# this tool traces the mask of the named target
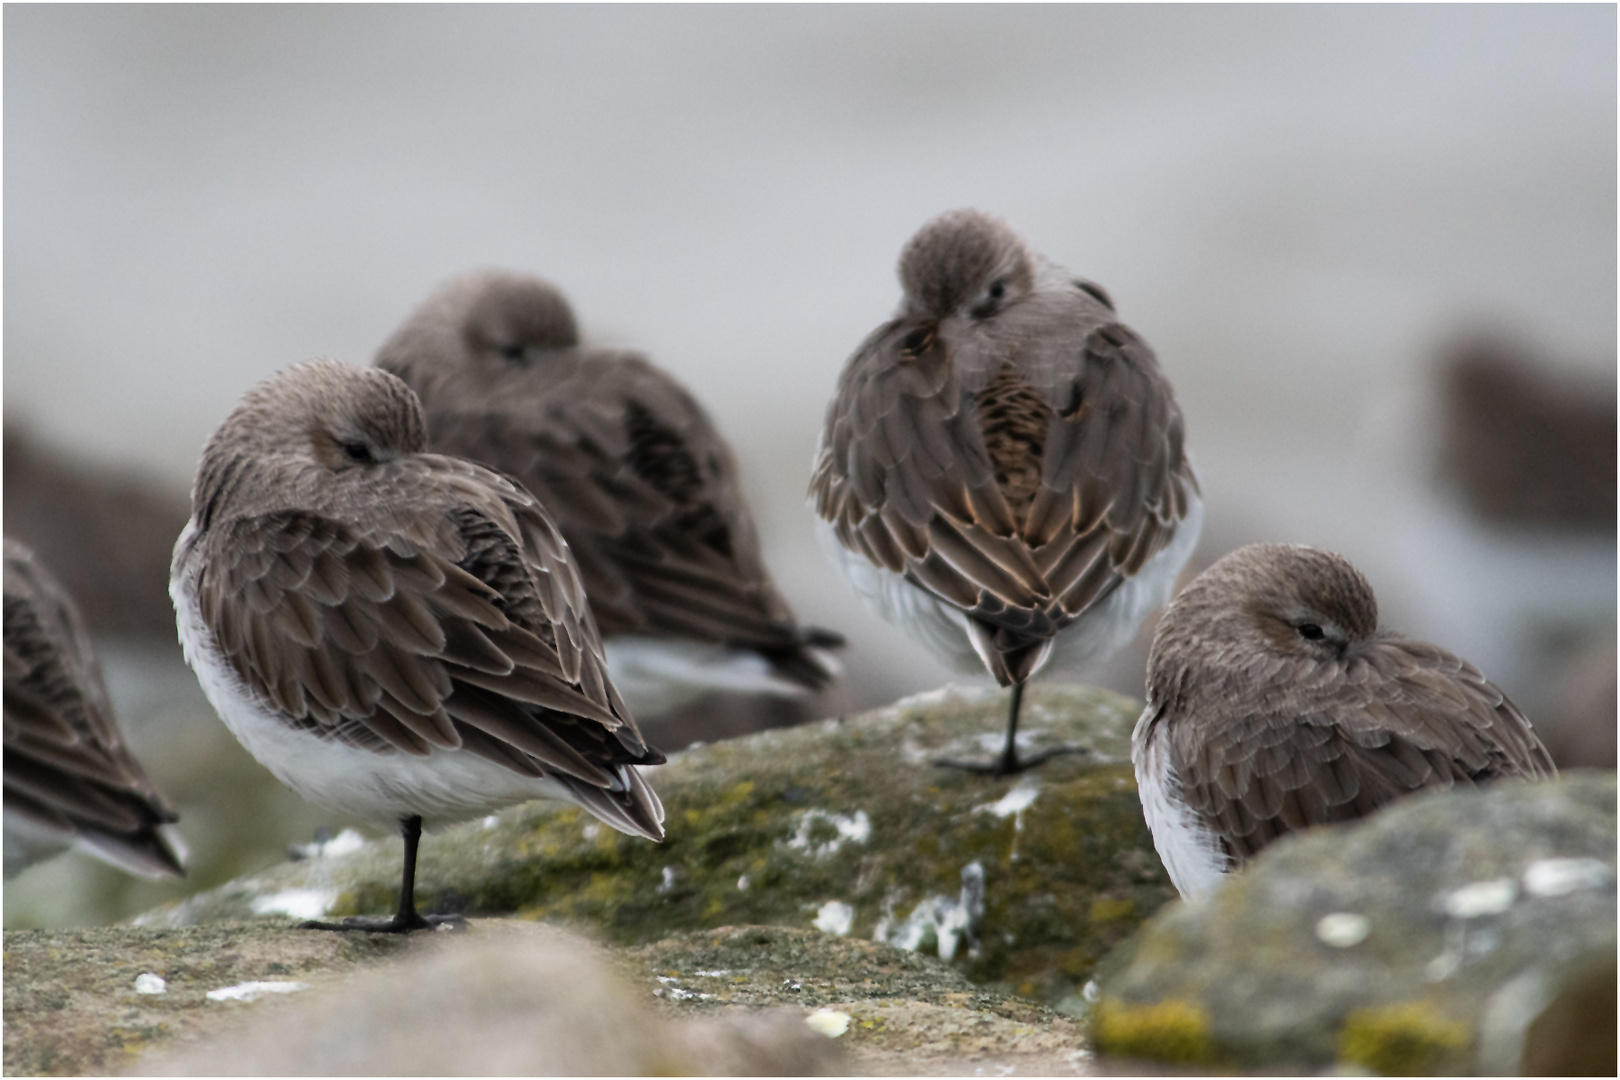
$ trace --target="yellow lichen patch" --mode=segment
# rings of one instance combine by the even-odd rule
[[[1350,1013],[1339,1035],[1338,1050],[1340,1062],[1364,1067],[1384,1075],[1429,1075],[1455,1071],[1459,1064],[1456,1058],[1470,1043],[1470,1034],[1466,1025],[1445,1018],[1426,1002],[1415,1001],[1396,1005],[1355,1010]]]
[[[1216,1054],[1208,1013],[1196,1003],[1178,999],[1171,999],[1147,1005],[1132,1006],[1110,999],[1103,999],[1093,1012],[1093,1038],[1098,1051],[1106,1054],[1183,1064],[1208,1064],[1215,1062]]]

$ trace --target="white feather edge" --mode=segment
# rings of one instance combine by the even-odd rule
[[[806,687],[776,675],[760,654],[715,643],[637,635],[617,635],[604,639],[604,650],[615,687],[638,718],[654,716],[680,707],[711,691],[726,691],[796,698],[811,693]],[[831,676],[838,675],[841,666],[829,651],[813,648],[808,650],[815,662]]]
[[[173,878],[173,871],[169,865],[140,847],[121,842],[118,838],[51,826],[23,813],[7,810],[4,815],[4,877],[8,879],[36,864],[72,848],[127,872],[152,879]],[[179,832],[172,825],[164,824],[154,830],[162,843],[182,867],[186,865],[189,851]]]
[[[1036,673],[1084,677],[1130,642],[1150,612],[1167,603],[1178,575],[1195,548],[1202,527],[1204,507],[1197,495],[1189,493],[1188,511],[1168,543],[1135,574],[1057,635]],[[908,581],[904,576],[875,565],[863,556],[844,547],[830,522],[817,518],[817,539],[828,559],[850,583],[867,607],[885,621],[899,628],[958,675],[984,676],[988,666],[961,610]]]
[[[1168,750],[1167,739],[1162,728],[1149,736],[1150,718],[1158,712],[1158,706],[1150,701],[1139,719],[1132,735],[1132,758],[1144,817],[1154,839],[1155,848],[1182,898],[1196,902],[1207,899],[1225,879],[1228,862],[1215,837],[1183,799],[1179,780]]]

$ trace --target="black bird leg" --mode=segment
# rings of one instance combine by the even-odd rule
[[[407,933],[413,930],[435,928],[442,925],[458,929],[466,929],[465,919],[458,915],[437,915],[423,916],[417,912],[414,902],[414,881],[418,850],[422,829],[422,817],[414,815],[400,822],[404,848],[403,873],[398,907],[393,917],[388,919],[352,916],[335,923],[311,920],[299,924],[302,929],[349,931],[353,930],[390,933]]]
[[[1088,752],[1086,747],[1066,745],[1051,748],[1021,759],[1017,751],[1016,736],[1024,683],[1020,681],[1012,684],[1005,746],[1001,755],[993,761],[979,762],[940,758],[933,762],[935,766],[959,769],[973,773],[995,777],[1014,775],[1038,766],[1054,757]]]

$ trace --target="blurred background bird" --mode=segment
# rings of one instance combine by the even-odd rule
[[[833,631],[798,627],[766,568],[731,450],[702,406],[674,379],[638,353],[581,346],[571,308],[559,289],[534,276],[483,270],[447,282],[421,303],[378,351],[374,363],[407,382],[421,397],[434,450],[479,462],[517,478],[553,516],[579,565],[616,685],[639,719],[665,713],[716,689],[794,697],[829,686],[838,668],[831,651],[844,641]]]
[[[1487,414],[1442,374],[1458,343],[1489,341],[1530,384],[1574,389],[1537,398],[1603,404],[1591,439],[1613,462],[1616,301],[1616,11],[1602,5],[1296,7],[970,6],[40,7],[6,11],[5,529],[40,550],[84,609],[128,743],[181,814],[193,858],[187,883],[148,883],[70,854],[34,868],[6,889],[6,925],[99,924],[267,864],[332,820],[271,780],[213,716],[180,656],[164,586],[200,446],[246,388],[292,361],[324,355],[364,364],[431,283],[473,265],[535,268],[564,283],[590,343],[644,349],[700,400],[730,442],[773,580],[800,621],[845,633],[844,678],[812,702],[737,695],[649,721],[642,730],[657,747],[872,707],[951,678],[926,651],[866,612],[819,552],[804,492],[824,410],[852,346],[896,309],[895,255],[921,222],[949,207],[980,206],[1012,222],[1042,250],[1105,283],[1169,372],[1190,431],[1207,518],[1189,573],[1251,539],[1304,542],[1341,552],[1378,584],[1385,620],[1465,656],[1513,694],[1558,762],[1614,763],[1615,519],[1487,514],[1445,460],[1454,430]],[[1149,626],[1096,678],[1140,700]]]
[[[125,871],[149,877],[184,877],[185,847],[173,825],[177,816],[124,744],[84,624],[68,594],[31,550],[9,537],[4,540],[4,871],[6,879],[73,846]]]

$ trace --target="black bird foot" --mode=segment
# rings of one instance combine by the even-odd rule
[[[1015,775],[1036,767],[1055,757],[1090,752],[1086,746],[1061,745],[1022,757],[1015,752],[1006,753],[991,761],[970,761],[946,758],[935,759],[930,763],[937,767],[957,769],[975,774],[996,777]]]
[[[389,918],[350,916],[338,922],[327,922],[311,920],[300,923],[298,928],[333,931],[352,931],[382,933],[407,933],[418,930],[430,930],[459,933],[468,930],[468,923],[462,915],[434,915],[422,916],[413,912],[408,918],[397,914]]]

